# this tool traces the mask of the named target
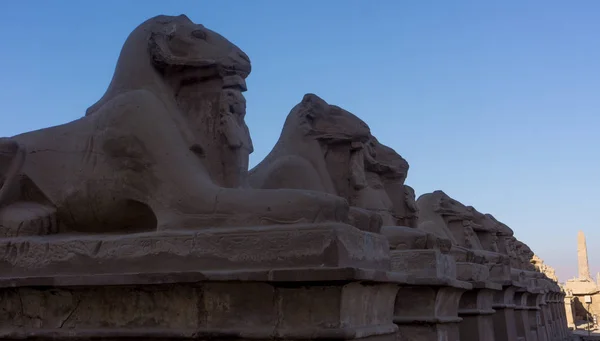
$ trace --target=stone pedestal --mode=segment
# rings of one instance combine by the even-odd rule
[[[554,309],[556,304],[555,299],[556,292],[548,292],[545,296],[545,303],[542,307],[542,311],[546,322],[548,337],[549,341],[555,341],[559,338],[557,329],[558,325],[555,316]]]
[[[460,327],[461,335],[461,340],[494,340],[493,323],[493,317],[494,311],[492,307],[494,290],[500,291],[502,286],[489,281],[490,274],[488,265],[469,262],[457,262],[457,279],[468,282],[473,286],[473,290],[465,292],[461,298],[459,305],[459,315],[463,320]]]
[[[517,340],[529,341],[533,341],[531,335],[530,331],[530,327],[529,316],[527,306],[527,301],[529,294],[528,292],[522,289],[518,289],[514,296],[515,310],[515,321],[517,333]]]
[[[107,236],[58,237],[44,240],[23,238],[0,241],[7,250],[0,264],[0,303],[0,340],[83,340],[92,338],[106,341],[129,340],[178,340],[234,338],[240,340],[359,339],[395,340],[398,328],[393,322],[394,303],[399,284],[407,284],[406,277],[398,273],[389,272],[389,247],[384,236],[364,232],[343,224],[305,225],[234,229],[220,229]]]
[[[541,330],[540,326],[541,322],[540,313],[540,308],[538,304],[541,293],[536,290],[533,292],[529,291],[526,300],[526,313],[528,316],[527,320],[529,324],[528,328],[528,332],[530,336],[529,340],[536,341],[545,341],[544,333]]]
[[[100,277],[88,277],[70,278],[71,283],[49,287],[30,285],[0,290],[0,297],[4,309],[0,315],[0,323],[3,327],[0,336],[2,340],[34,339],[39,340],[76,340],[100,337],[104,340],[150,340],[186,340],[212,338],[221,339],[234,337],[241,340],[290,339],[328,339],[335,338],[350,339],[378,336],[393,340],[397,328],[392,322],[393,303],[398,286],[387,283],[358,283],[362,274],[339,270],[330,270],[315,276],[309,273],[299,274],[305,279],[302,283],[283,281],[268,282],[264,281],[248,282],[245,274],[236,278],[230,277],[226,279],[198,274],[161,274],[153,276],[125,275],[118,278]],[[322,277],[342,280],[337,283],[319,283],[309,284],[305,281],[318,281]]]
[[[549,322],[548,311],[548,307],[545,299],[547,294],[547,293],[538,295],[537,304],[539,308],[538,315],[538,321],[537,328],[538,340],[543,341],[551,341],[551,326]]]
[[[573,321],[573,314],[565,314],[565,310],[567,309],[567,305],[565,302],[565,297],[562,292],[558,292],[554,294],[554,306],[553,313],[556,329],[557,340],[566,340],[571,336],[571,332],[569,328],[575,328],[574,324],[569,325],[569,316],[571,317],[571,321]],[[570,300],[568,309],[571,309]]]
[[[573,297],[569,295],[570,296],[564,296],[560,295],[562,296],[562,300],[564,304],[562,308],[557,309],[559,316],[561,320],[565,321],[567,328],[575,330],[574,313],[572,304],[573,302]],[[571,332],[568,329],[566,332],[567,333]],[[565,334],[565,332],[562,333]]]
[[[551,312],[552,320],[552,336],[553,340],[563,340],[568,339],[571,334],[564,314],[565,310],[565,303],[561,292],[551,292],[547,295],[550,297],[551,303],[548,304],[550,308]]]
[[[521,288],[513,285],[512,285],[504,286],[502,291],[498,291],[494,293],[493,304],[493,308],[496,312],[493,316],[495,341],[499,341],[503,340],[510,341],[517,341],[517,334],[515,316],[515,291]]]
[[[466,292],[462,296],[460,301],[458,314],[463,320],[460,324],[460,329],[461,341],[495,341],[493,316],[495,312],[493,308],[493,298],[495,293],[501,291],[502,286],[491,282],[486,282],[482,283],[473,283],[474,289]]]
[[[471,285],[464,282],[453,280],[435,282],[429,281],[420,285],[401,286],[395,301],[394,314],[394,322],[399,326],[397,341],[459,341],[463,340],[459,333],[459,323],[462,319],[458,317],[458,307],[461,296],[465,291],[471,289]]]
[[[460,298],[464,291],[472,288],[470,284],[456,280],[456,264],[452,256],[434,249],[425,250],[390,250],[392,271],[406,275],[411,285],[403,285],[399,288],[394,307],[394,321],[399,327],[397,341],[436,341],[440,340],[455,341],[460,341],[458,324],[461,320],[458,316],[458,306]]]
[[[418,249],[414,250],[390,250],[391,266],[391,270],[404,274],[410,278],[417,278],[423,281],[431,280],[434,283],[440,280],[457,278],[457,267],[453,256],[447,253],[443,253],[439,250],[433,249]]]

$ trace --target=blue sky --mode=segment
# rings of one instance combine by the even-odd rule
[[[0,51],[0,136],[9,136],[28,130],[64,123],[79,117],[105,92],[125,37],[143,20],[159,14],[187,14],[192,20],[220,33],[243,49],[252,59],[253,71],[249,79],[247,120],[255,145],[252,166],[262,159],[276,142],[287,113],[309,91],[364,118],[376,136],[407,159],[411,166],[407,182],[420,194],[441,189],[459,201],[495,215],[514,229],[518,238],[526,242],[565,280],[576,275],[576,238],[579,228],[586,233],[592,272],[600,271],[600,250],[593,247],[600,238],[598,211],[600,188],[600,46],[598,42],[600,2],[591,0],[572,2],[558,1],[398,0],[208,1],[43,1],[0,1],[2,41]]]

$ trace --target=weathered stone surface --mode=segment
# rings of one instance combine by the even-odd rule
[[[369,213],[366,207],[356,205],[360,186],[365,186],[364,166],[362,162],[363,145],[370,137],[370,129],[364,122],[351,113],[339,107],[329,104],[314,94],[307,94],[291,111],[287,117],[280,138],[271,152],[255,167],[249,172],[249,183],[253,188],[264,189],[294,189],[313,190],[343,197],[348,201],[353,208],[350,212],[350,220],[361,229],[378,232],[381,225],[381,215]],[[376,205],[386,205],[386,202],[376,201]]]
[[[391,335],[398,329],[392,322],[393,305],[397,287],[392,284],[379,285],[354,283],[296,287],[263,282],[248,283],[236,282],[206,282],[201,284],[195,283],[162,284],[138,286],[101,286],[0,289],[0,298],[3,308],[0,312],[0,336],[3,340],[16,339],[59,339],[80,340],[92,338],[102,338],[106,340],[139,339],[157,339],[162,340],[220,338],[261,339],[351,339],[377,335]]]
[[[390,265],[387,239],[381,235],[362,232],[348,225],[290,225],[250,228],[218,228],[199,231],[168,231],[153,233],[132,234],[124,236],[90,236],[17,239],[0,240],[0,248],[6,250],[0,260],[0,279],[15,277],[71,275],[91,273],[96,274],[114,274],[163,271],[233,271],[268,268],[273,269],[287,268],[352,267],[389,271]]]
[[[419,219],[418,228],[429,233],[448,239],[452,242],[452,254],[457,262],[457,269],[458,279],[473,282],[482,282],[490,279],[490,264],[504,263],[504,257],[497,253],[484,250],[472,226],[476,225],[475,220],[474,209],[469,208],[450,197],[442,191],[436,191],[432,193],[423,194],[417,201],[419,212]]]
[[[437,340],[460,341],[459,323],[463,320],[458,315],[458,306],[461,295],[472,287],[464,282],[457,281],[441,286],[436,286],[431,284],[427,286],[402,286],[397,295],[395,304],[394,321],[399,327],[399,340],[422,341],[429,340],[433,341]]]

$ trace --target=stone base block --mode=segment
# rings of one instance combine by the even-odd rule
[[[394,322],[399,326],[398,340],[407,341],[436,341],[440,340],[451,341],[459,341],[459,323],[462,319],[458,317],[458,306],[460,298],[463,292],[472,288],[470,284],[454,280],[443,285],[439,283],[435,284],[413,286],[401,285],[396,298],[394,310]]]
[[[471,282],[481,282],[489,279],[489,269],[487,265],[473,263],[467,262],[456,262],[457,272],[457,279],[462,281]]]
[[[493,298],[496,291],[500,291],[501,286],[495,285],[489,285],[493,283],[487,283],[479,289],[473,289],[462,294],[459,305],[458,314],[463,320],[460,324],[461,341],[495,341],[493,316],[496,312],[493,308]]]
[[[0,340],[176,340],[209,339],[266,340],[337,339],[393,340],[398,329],[393,320],[394,303],[399,283],[408,284],[406,275],[390,272],[389,246],[385,237],[342,224],[321,224],[250,228],[222,228],[197,231],[175,231],[121,235],[93,235],[2,238],[0,245],[5,251],[0,258]]]
[[[29,237],[0,238],[0,273],[0,281],[20,277],[58,276],[63,275],[144,273],[152,272],[241,271],[260,269],[280,269],[333,267],[337,268],[350,267],[388,271],[390,267],[388,242],[384,236],[361,231],[351,226],[342,224],[307,224],[274,226],[250,228],[218,228],[195,231],[169,231],[121,235],[101,235]]]
[[[497,291],[494,293],[493,304],[492,308],[497,312],[493,315],[494,331],[495,340],[517,341],[517,331],[516,329],[514,296],[516,291],[519,287],[511,285],[504,286],[502,291]]]
[[[394,284],[377,282],[367,277],[353,276],[331,270],[329,276],[331,282],[289,282],[195,281],[181,274],[162,274],[168,283],[162,282],[156,277],[156,283],[141,285],[135,275],[115,277],[111,284],[100,280],[93,286],[89,277],[85,286],[32,286],[0,289],[0,340],[87,340],[91,339],[107,341],[126,340],[163,340],[222,339],[255,340],[281,339],[285,340],[332,339],[348,340],[357,339],[392,340],[396,338],[397,327],[393,322],[394,301],[398,286]],[[303,278],[302,273],[292,277]]]
[[[431,250],[390,250],[391,264],[392,271],[400,272],[410,277],[414,277],[426,279],[456,279],[457,274],[455,261],[451,255],[442,253],[438,250],[431,249]]]
[[[507,284],[511,283],[512,279],[511,270],[510,265],[506,264],[489,264],[489,271],[490,275],[489,280],[498,283]]]
[[[450,322],[448,323],[441,324],[431,323],[426,323],[410,325],[399,325],[398,335],[396,339],[398,341],[437,341],[441,340],[446,341],[460,341],[460,334],[457,322]]]

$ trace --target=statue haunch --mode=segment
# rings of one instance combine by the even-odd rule
[[[348,204],[341,198],[321,192],[286,190],[256,190],[246,188],[248,157],[252,150],[252,143],[245,121],[245,100],[242,94],[246,89],[245,79],[252,70],[248,56],[225,38],[201,25],[196,25],[184,16],[158,16],[147,21],[134,30],[124,44],[111,83],[103,97],[89,109],[84,117],[69,123],[26,133],[0,141],[0,166],[2,185],[0,196],[0,224],[5,230],[4,235],[18,234],[10,228],[46,218],[60,221],[60,231],[97,232],[130,232],[163,229],[254,225],[348,220]],[[52,233],[44,221],[45,231],[19,232],[27,234]]]

